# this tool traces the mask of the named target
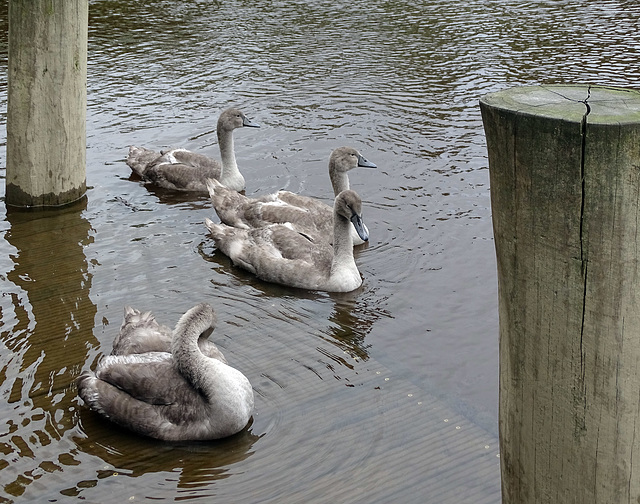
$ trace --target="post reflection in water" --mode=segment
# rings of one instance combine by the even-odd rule
[[[16,251],[11,257],[14,264],[4,283],[2,301],[2,327],[0,342],[4,347],[1,372],[4,400],[0,410],[3,420],[0,449],[12,464],[3,471],[13,473],[13,482],[5,475],[5,491],[11,496],[21,496],[27,486],[47,472],[62,471],[62,465],[78,465],[73,444],[65,442],[65,433],[74,427],[75,393],[74,378],[87,359],[88,348],[96,344],[93,334],[95,307],[90,298],[91,274],[83,248],[92,242],[91,225],[82,215],[87,203],[84,197],[80,202],[63,209],[28,212],[9,209],[7,217],[10,227],[4,238]]]
[[[103,350],[94,335],[94,321],[97,310],[89,295],[92,282],[91,268],[83,249],[93,242],[93,228],[83,216],[87,202],[83,201],[68,208],[37,212],[9,211],[7,218],[10,228],[6,231],[4,248],[16,251],[11,256],[13,267],[4,278],[0,309],[2,316],[0,343],[5,349],[0,354],[0,372],[5,400],[0,407],[0,415],[4,420],[0,433],[0,451],[5,461],[0,462],[4,494],[11,498],[48,495],[53,499],[65,496],[78,496],[104,478],[119,475],[137,477],[152,473],[179,473],[176,484],[178,491],[206,488],[206,482],[228,477],[228,467],[253,455],[252,445],[261,437],[252,433],[250,426],[235,436],[215,443],[163,443],[134,435],[80,406],[74,380],[84,367],[93,367]],[[97,456],[105,463],[82,470],[80,464]],[[52,477],[58,480],[49,490],[45,490]],[[65,481],[60,481],[60,474],[67,474]],[[119,324],[112,328],[114,338]]]

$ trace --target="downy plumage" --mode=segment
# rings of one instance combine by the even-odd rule
[[[242,229],[214,223],[209,219],[205,219],[205,224],[210,231],[218,249],[230,257],[234,264],[249,271],[263,280],[293,287],[334,292],[349,292],[361,286],[362,280],[354,259],[351,232],[352,222],[359,235],[365,242],[368,238],[362,220],[361,198],[354,191],[347,190],[338,194],[335,200],[333,214],[333,247],[325,240],[318,240],[298,230],[292,224],[273,224],[260,228]]]
[[[246,229],[266,226],[276,223],[291,223],[299,230],[316,239],[324,239],[333,244],[333,207],[315,198],[296,194],[283,190],[257,198],[249,198],[220,184],[214,180],[208,180],[207,185],[215,211],[222,222],[230,226]],[[356,149],[349,147],[339,147],[332,152],[329,162],[329,174],[335,196],[349,188],[348,171],[356,167],[376,168],[377,166],[363,157]],[[351,233],[354,245],[360,245],[364,242],[353,227]]]
[[[199,335],[215,326],[215,313],[210,305],[203,303],[190,309],[178,321],[173,336],[171,352],[151,352],[136,354],[106,356],[100,361],[95,372],[85,371],[76,380],[79,395],[90,408],[112,421],[139,434],[170,441],[201,440],[217,439],[235,434],[246,426],[252,414],[254,402],[253,390],[247,378],[239,371],[217,359],[205,357],[198,346]]]
[[[159,153],[142,147],[130,146],[127,162],[131,169],[145,180],[163,188],[182,191],[207,192],[206,179],[210,178],[215,179],[225,186],[237,191],[244,190],[245,181],[237,166],[234,148],[233,131],[238,128],[245,127],[260,127],[251,121],[239,110],[235,108],[230,108],[221,113],[217,125],[217,135],[221,158],[221,163],[204,155],[183,149],[173,149]]]

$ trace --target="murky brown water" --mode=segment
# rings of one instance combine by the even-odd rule
[[[127,1],[91,1],[89,59],[87,200],[64,211],[26,214],[2,210],[0,225],[0,384],[0,502],[85,500],[91,502],[198,499],[223,502],[349,502],[479,502],[492,500],[497,482],[470,490],[457,496],[422,493],[420,453],[392,451],[432,439],[421,401],[397,408],[389,397],[427,394],[494,437],[497,433],[497,301],[486,154],[478,101],[483,94],[523,83],[593,83],[640,87],[640,5],[629,1],[493,1],[209,2]],[[356,257],[366,283],[361,291],[346,295],[306,293],[264,284],[235,268],[215,250],[201,222],[214,214],[207,200],[155,191],[132,179],[124,160],[129,143],[157,148],[180,146],[218,155],[214,129],[220,109],[236,104],[263,128],[236,131],[236,152],[251,195],[283,188],[331,199],[326,167],[333,147],[354,145],[380,168],[351,172],[352,187],[362,195],[372,240]],[[172,325],[185,310],[204,299],[213,303],[221,321],[213,336],[231,363],[247,375],[256,389],[256,412],[252,426],[239,436],[220,443],[168,445],[135,437],[100,420],[78,405],[72,379],[109,351],[125,304],[153,310],[160,321]],[[0,1],[0,120],[6,124],[6,2]],[[4,169],[6,130],[0,129],[0,168]]]

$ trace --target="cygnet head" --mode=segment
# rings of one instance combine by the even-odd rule
[[[260,127],[259,124],[253,122],[248,118],[237,108],[229,108],[220,115],[217,125],[217,131],[231,131],[238,128],[245,127]]]
[[[368,233],[362,221],[362,202],[360,197],[354,190],[345,190],[338,194],[335,200],[334,207],[334,213],[336,217],[340,216],[343,217],[352,223],[358,234],[363,241],[368,241]]]
[[[359,167],[377,168],[377,165],[369,161],[354,148],[350,147],[340,147],[333,151],[330,157],[329,164],[330,170],[334,169],[339,172],[346,172],[354,168]]]

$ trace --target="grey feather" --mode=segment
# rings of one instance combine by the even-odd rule
[[[333,242],[333,208],[318,199],[293,193],[288,191],[282,191],[256,198],[249,198],[225,187],[214,180],[209,180],[207,185],[214,209],[222,222],[230,226],[246,229],[265,226],[276,223],[292,223],[299,230],[311,236]],[[364,158],[356,149],[349,147],[339,147],[332,152],[329,162],[329,174],[335,196],[349,188],[348,171],[358,166],[363,167],[376,168],[376,165]],[[354,228],[352,234],[354,245],[365,243]]]
[[[149,352],[171,352],[172,330],[167,326],[158,323],[151,311],[143,312],[129,306],[125,306],[123,321],[118,334],[113,341],[112,355],[139,354]],[[224,356],[215,344],[207,339],[212,332],[212,328],[208,327],[198,338],[198,344],[203,354],[209,357],[218,359],[225,363],[227,362]]]
[[[205,224],[212,234],[217,248],[230,257],[234,264],[247,270],[263,280],[298,288],[336,292],[349,292],[361,286],[362,280],[353,256],[353,243],[351,233],[351,219],[355,219],[363,235],[363,240],[368,238],[363,229],[361,218],[361,198],[352,189],[341,192],[335,199],[333,214],[333,248],[326,240],[317,240],[312,236],[299,232],[292,224],[273,224],[258,228],[242,229],[215,223],[206,218]]]
[[[192,308],[181,317],[174,332],[170,353],[162,352],[106,356],[98,365],[95,372],[85,371],[76,380],[79,395],[90,408],[112,421],[139,434],[170,441],[217,439],[237,433],[247,425],[253,411],[254,397],[250,383],[242,373],[219,360],[206,357],[200,350],[197,341],[201,334],[214,326],[215,315],[210,305],[202,303]]]
[[[206,192],[206,178],[216,179],[226,186],[239,191],[244,189],[245,181],[238,168],[234,148],[233,131],[238,128],[245,127],[260,127],[251,121],[239,110],[235,108],[230,108],[221,113],[217,125],[218,142],[221,156],[221,163],[206,156],[183,149],[173,149],[159,153],[142,147],[130,146],[127,162],[131,169],[145,180],[163,188],[182,191]]]

